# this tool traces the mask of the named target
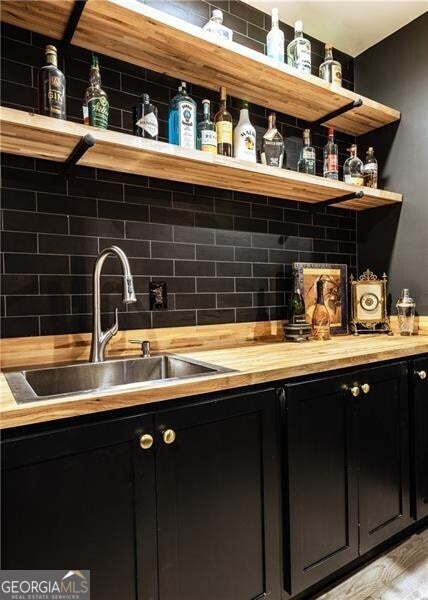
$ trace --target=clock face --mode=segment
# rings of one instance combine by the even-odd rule
[[[363,309],[367,311],[375,311],[379,305],[380,301],[378,297],[375,294],[371,293],[364,293],[360,298],[360,304]]]

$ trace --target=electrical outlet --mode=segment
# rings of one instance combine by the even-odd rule
[[[166,282],[160,281],[152,281],[149,286],[150,310],[167,310],[167,289]]]

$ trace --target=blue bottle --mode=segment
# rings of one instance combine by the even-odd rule
[[[188,95],[185,82],[182,82],[178,89],[178,94],[170,101],[170,109],[168,123],[169,143],[192,149],[196,149],[196,102]]]

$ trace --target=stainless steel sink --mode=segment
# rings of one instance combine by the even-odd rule
[[[55,367],[24,370],[4,373],[17,403],[33,402],[39,400],[44,400],[102,390],[124,390],[139,387],[147,387],[191,377],[207,375],[232,371],[222,367],[189,359],[182,358],[172,355],[161,355],[145,358],[132,358],[112,360],[96,363],[86,363]]]

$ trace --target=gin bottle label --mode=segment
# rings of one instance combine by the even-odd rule
[[[91,98],[88,102],[89,125],[103,129],[107,129],[108,124],[109,108],[109,103],[107,99],[103,96]]]
[[[189,148],[195,149],[195,109],[192,103],[187,102],[183,102],[179,104],[178,110],[179,130],[179,146]]]
[[[154,112],[150,112],[145,115],[138,120],[137,119],[136,125],[144,131],[151,137],[154,138],[158,136],[158,120]]]
[[[309,49],[301,46],[296,49],[296,57],[295,66],[299,71],[304,72],[311,73],[311,53]]]
[[[201,150],[205,152],[214,153],[212,154],[217,154],[217,136],[216,131],[206,129],[201,131]]]

